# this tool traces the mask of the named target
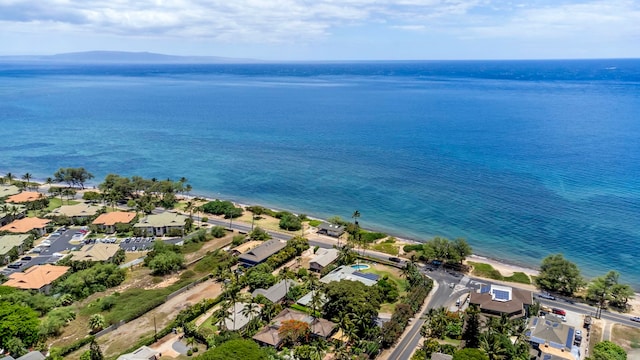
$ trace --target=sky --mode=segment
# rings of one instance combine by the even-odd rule
[[[0,55],[42,55],[95,50],[130,51],[144,51],[176,55],[197,55],[276,60],[392,60],[631,58],[640,58],[640,0],[534,0],[520,1],[498,0],[65,0],[0,0]]]

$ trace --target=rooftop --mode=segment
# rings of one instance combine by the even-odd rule
[[[20,189],[17,186],[13,185],[0,185],[0,198],[3,198],[9,196],[15,195],[19,193],[20,193]]]
[[[363,273],[352,267],[344,265],[337,268],[332,271],[319,280],[321,281],[319,282],[328,283],[335,281],[347,280],[354,281],[358,281],[362,283],[367,286],[371,286],[376,284],[379,278],[377,274]]]
[[[4,235],[0,236],[0,255],[6,254],[8,252],[13,248],[22,245],[24,241],[28,239],[30,235],[28,234],[12,234],[8,235]]]
[[[116,244],[96,243],[95,244],[85,245],[78,251],[72,252],[72,256],[70,260],[75,261],[107,261],[113,257],[117,252],[120,248],[120,246]]]
[[[91,224],[97,225],[112,226],[118,223],[126,224],[131,222],[135,218],[136,214],[132,212],[114,211],[115,212],[110,212],[99,215]]]
[[[272,255],[285,248],[287,243],[276,239],[272,239],[264,242],[263,244],[239,256],[239,260],[242,261],[254,263],[259,263],[265,260]]]
[[[8,280],[2,285],[29,290],[37,290],[51,283],[66,273],[70,268],[66,266],[58,266],[47,264],[45,265],[37,265],[30,268],[23,272],[18,272],[10,274]]]
[[[152,214],[148,215],[139,221],[139,222],[133,226],[139,228],[154,227],[162,227],[181,226],[185,226],[185,220],[189,217],[170,211],[159,214]]]
[[[331,335],[336,327],[336,324],[330,321],[320,318],[315,318],[305,313],[287,308],[279,313],[271,322],[271,324],[266,326],[252,338],[261,342],[274,346],[278,346],[281,341],[278,330],[283,321],[294,320],[305,322],[309,325],[311,331],[314,335],[326,338]]]
[[[503,286],[493,284],[489,286],[483,286],[479,292],[472,292],[470,296],[470,303],[479,306],[481,310],[491,313],[503,313],[512,316],[524,315],[524,305],[531,305],[533,302],[531,291]]]
[[[290,279],[285,279],[266,289],[257,289],[253,291],[252,296],[255,297],[258,295],[263,295],[272,302],[276,303],[284,299],[289,289],[299,284],[295,281]]]
[[[525,331],[531,342],[539,344],[541,349],[545,346],[560,350],[569,351],[572,349],[575,332],[575,328],[564,324],[556,318],[551,318],[533,317],[529,322],[529,330]]]
[[[0,231],[8,231],[14,233],[27,233],[32,230],[37,229],[41,229],[45,227],[51,220],[46,219],[42,219],[34,217],[27,217],[20,219],[16,220],[0,228]]]
[[[159,352],[150,348],[146,346],[142,346],[133,352],[119,356],[116,360],[145,360],[156,359],[160,354]]]
[[[47,215],[52,216],[57,216],[80,217],[87,217],[95,215],[103,206],[92,205],[90,204],[80,203],[73,205],[63,205],[60,207],[55,209]]]
[[[235,302],[234,307],[230,311],[229,317],[225,318],[225,325],[228,330],[234,331],[239,330],[245,327],[252,319],[252,318],[260,315],[262,308],[257,304],[252,304],[254,311],[253,317],[246,316],[243,314],[245,307],[250,304],[248,303]]]
[[[315,255],[310,261],[310,263],[316,263],[321,266],[325,267],[330,264],[338,258],[339,250],[332,248],[328,249],[319,249]]]
[[[23,192],[10,196],[6,199],[7,204],[8,203],[21,203],[35,201],[40,199],[44,197],[44,195],[38,192],[27,191],[23,191]]]

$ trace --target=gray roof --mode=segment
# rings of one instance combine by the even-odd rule
[[[17,360],[43,360],[46,358],[41,352],[37,351],[32,351],[16,359]]]
[[[316,290],[312,290],[296,301],[296,303],[305,306],[310,307],[311,305],[312,300]],[[327,299],[325,295],[322,293],[320,293],[320,306],[322,306],[326,303]]]
[[[257,289],[253,291],[252,296],[255,297],[258,295],[263,295],[272,302],[276,303],[282,300],[290,289],[299,284],[295,281],[290,279],[281,280],[281,281],[267,289]]]
[[[46,215],[51,216],[57,216],[64,215],[70,217],[85,217],[94,216],[98,211],[102,209],[102,206],[95,205],[82,203],[72,205],[63,205],[60,207],[55,209],[50,213]]]
[[[17,186],[13,185],[1,185],[0,188],[0,198],[1,198],[14,195],[20,193],[20,189]]]
[[[252,304],[253,309],[256,311],[252,318],[248,317],[243,314],[243,310],[248,303],[235,302],[233,309],[230,309],[229,317],[226,318],[225,321],[226,328],[232,331],[239,330],[243,328],[255,317],[259,316],[262,310],[262,308],[257,304]],[[235,320],[234,317],[234,312],[235,314]]]
[[[272,239],[265,242],[261,245],[239,256],[239,260],[252,263],[259,263],[265,260],[272,255],[276,253],[286,247],[286,243],[276,239]]]
[[[340,266],[329,273],[319,280],[320,282],[327,283],[344,280],[359,281],[367,286],[371,286],[376,284],[378,280],[378,276],[374,274],[365,274],[361,273],[355,269],[350,266]]]
[[[142,346],[133,352],[119,356],[117,360],[143,360],[155,359],[160,353],[146,346]]]
[[[437,352],[439,353],[432,353],[431,360],[450,360],[454,357],[451,355],[441,353]]]
[[[547,318],[537,317],[533,317],[529,323],[529,329],[526,333],[530,341],[540,344],[547,344],[550,346],[560,349],[571,350],[574,338],[575,328],[564,324],[558,318],[552,317]]]
[[[339,252],[337,249],[332,248],[328,249],[319,249],[315,256],[310,260],[310,263],[316,263],[321,266],[325,267],[330,264],[338,258]]]
[[[331,223],[327,223],[323,222],[317,227],[321,230],[341,231],[343,231],[345,226],[332,224]]]

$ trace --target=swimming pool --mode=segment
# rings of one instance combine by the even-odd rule
[[[357,270],[369,269],[370,267],[370,265],[364,264],[353,264],[355,265],[351,265],[351,267]]]

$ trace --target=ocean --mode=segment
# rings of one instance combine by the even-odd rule
[[[187,177],[196,194],[283,209],[322,218],[338,215],[348,220],[355,209],[361,212],[361,226],[421,242],[436,236],[467,239],[477,254],[535,268],[546,255],[559,253],[578,264],[586,277],[599,276],[611,269],[622,272],[622,280],[640,289],[640,133],[640,60],[561,60],[555,61],[452,61],[182,65],[93,65],[14,63],[0,64],[0,171],[21,175],[27,171],[42,180],[61,167],[84,167],[95,174],[98,183],[109,173],[176,179]]]

